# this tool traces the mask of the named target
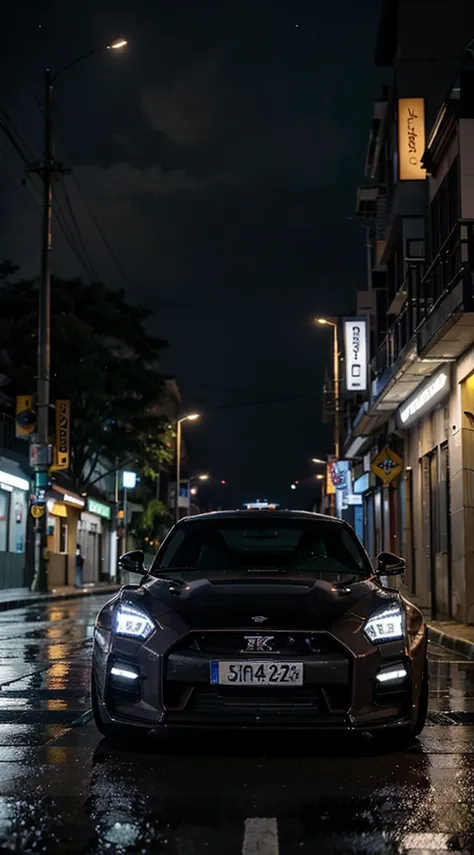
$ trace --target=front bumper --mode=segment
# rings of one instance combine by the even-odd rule
[[[223,687],[210,685],[210,662],[219,659],[244,659],[245,654],[233,655],[193,649],[193,641],[198,633],[191,633],[178,640],[172,639],[163,653],[163,633],[155,633],[145,644],[118,637],[110,638],[107,644],[94,642],[93,668],[101,716],[104,722],[126,724],[152,729],[177,728],[312,729],[321,730],[358,731],[403,727],[411,722],[419,692],[424,656],[422,643],[409,656],[402,641],[374,646],[360,633],[352,636],[352,650],[339,638],[329,633],[312,633],[322,643],[306,655],[271,655],[264,658],[304,661],[304,685],[300,687]],[[394,686],[377,683],[376,674],[391,668],[405,668],[408,676]],[[112,667],[137,673],[136,679],[112,676]],[[248,659],[260,658],[249,654]]]

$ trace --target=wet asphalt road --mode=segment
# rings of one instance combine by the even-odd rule
[[[430,649],[431,689],[431,719],[419,742],[409,751],[377,755],[369,739],[314,738],[199,735],[150,745],[138,754],[107,747],[89,718],[88,668],[94,616],[104,599],[88,598],[74,602],[32,607],[0,615],[0,852],[95,853],[156,853],[168,855],[317,855],[325,852],[388,855],[397,853],[474,852],[474,664],[437,646]]]

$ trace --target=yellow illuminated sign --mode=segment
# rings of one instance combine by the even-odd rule
[[[371,471],[386,485],[390,484],[402,471],[403,467],[403,460],[397,453],[387,446],[380,452],[371,465]]]
[[[50,468],[53,470],[61,470],[69,468],[70,458],[70,402],[67,400],[56,400],[56,460],[55,465]]]
[[[423,98],[401,98],[398,102],[398,132],[399,154],[399,180],[423,180],[426,176],[426,170],[421,166],[421,161],[425,148],[425,111]]]

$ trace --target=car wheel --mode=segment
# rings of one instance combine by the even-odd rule
[[[144,741],[148,735],[148,731],[138,727],[118,725],[103,722],[101,718],[96,685],[94,676],[91,677],[91,701],[92,713],[95,724],[100,733],[110,742],[119,743],[123,748],[130,747],[130,743],[137,745]]]

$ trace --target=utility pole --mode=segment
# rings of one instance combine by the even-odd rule
[[[50,71],[46,69],[44,84],[44,162],[33,170],[43,179],[43,199],[41,244],[41,273],[39,286],[38,335],[38,364],[36,406],[37,420],[35,476],[34,492],[35,498],[44,497],[49,484],[50,447],[49,442],[50,370],[51,360],[50,353],[51,323],[51,280],[50,265],[52,242],[52,183],[54,174],[63,170],[55,161],[54,156],[52,130],[52,81]],[[43,514],[35,520],[35,572],[31,588],[35,591],[48,592],[47,519],[45,506]]]
[[[31,590],[46,593],[49,589],[48,582],[46,493],[49,485],[49,468],[51,464],[51,451],[49,441],[50,373],[51,305],[51,279],[50,264],[52,244],[52,208],[53,204],[52,183],[55,174],[64,174],[64,168],[55,160],[52,127],[52,94],[53,84],[63,72],[87,58],[105,49],[119,50],[128,43],[124,38],[117,38],[107,44],[79,56],[61,68],[53,76],[48,68],[44,77],[44,142],[43,163],[30,167],[29,171],[41,177],[43,184],[43,200],[41,242],[41,273],[39,287],[38,330],[38,366],[36,399],[37,431],[35,439],[34,469],[35,479],[34,488],[35,504],[43,509],[35,519],[35,570]]]

